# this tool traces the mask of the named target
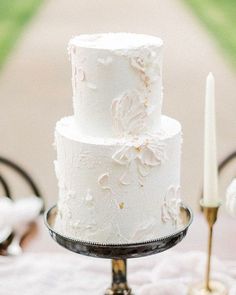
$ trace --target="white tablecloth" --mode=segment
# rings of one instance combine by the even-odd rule
[[[18,257],[0,257],[0,294],[9,295],[91,295],[104,294],[104,290],[110,285],[111,275],[111,264],[109,260],[91,258],[69,253],[27,253]],[[187,295],[188,289],[190,285],[202,279],[204,275],[205,265],[205,255],[200,252],[194,252],[180,253],[171,251],[144,258],[129,260],[128,265],[129,283],[136,295]],[[229,295],[236,295],[236,261],[223,261],[213,258],[212,273],[213,278],[218,279],[225,283],[230,289]]]

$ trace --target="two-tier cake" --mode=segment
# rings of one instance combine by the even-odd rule
[[[56,139],[57,159],[54,164],[59,185],[58,215],[56,221],[56,230],[67,236],[87,241],[103,243],[126,243],[143,241],[152,239],[172,233],[178,225],[180,198],[180,182],[181,132],[181,125],[175,120],[161,114],[162,102],[162,49],[163,43],[161,39],[148,35],[124,33],[110,33],[106,34],[81,35],[72,39],[69,43],[69,53],[72,64],[72,78],[74,115],[62,119],[57,123],[55,135]]]

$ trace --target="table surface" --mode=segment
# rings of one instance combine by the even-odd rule
[[[236,260],[236,220],[224,214],[219,214],[218,220],[214,228],[213,254],[223,259],[232,259]],[[195,214],[194,220],[189,230],[185,239],[179,244],[175,248],[175,250],[180,251],[205,251],[207,248],[207,242],[208,230],[206,222],[202,214],[198,213],[200,214]],[[60,246],[51,238],[45,225],[42,216],[38,222],[37,232],[32,239],[26,241],[24,248],[26,252],[70,252]]]

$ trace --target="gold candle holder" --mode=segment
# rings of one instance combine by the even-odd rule
[[[214,206],[208,206],[204,203],[203,199],[202,201],[201,199],[200,204],[203,209],[204,215],[208,224],[209,232],[208,240],[207,261],[206,269],[205,280],[204,282],[196,285],[191,288],[189,294],[192,295],[227,295],[228,293],[227,289],[223,283],[219,281],[211,280],[211,264],[212,252],[213,232],[213,228],[217,219],[218,212],[219,206],[220,208],[221,203],[219,203]]]

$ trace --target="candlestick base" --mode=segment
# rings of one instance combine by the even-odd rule
[[[209,285],[210,287],[209,291],[208,288],[207,290],[203,283],[198,284],[192,287],[189,292],[189,295],[227,295],[228,293],[228,291],[226,287],[222,282],[216,281],[210,281]]]

